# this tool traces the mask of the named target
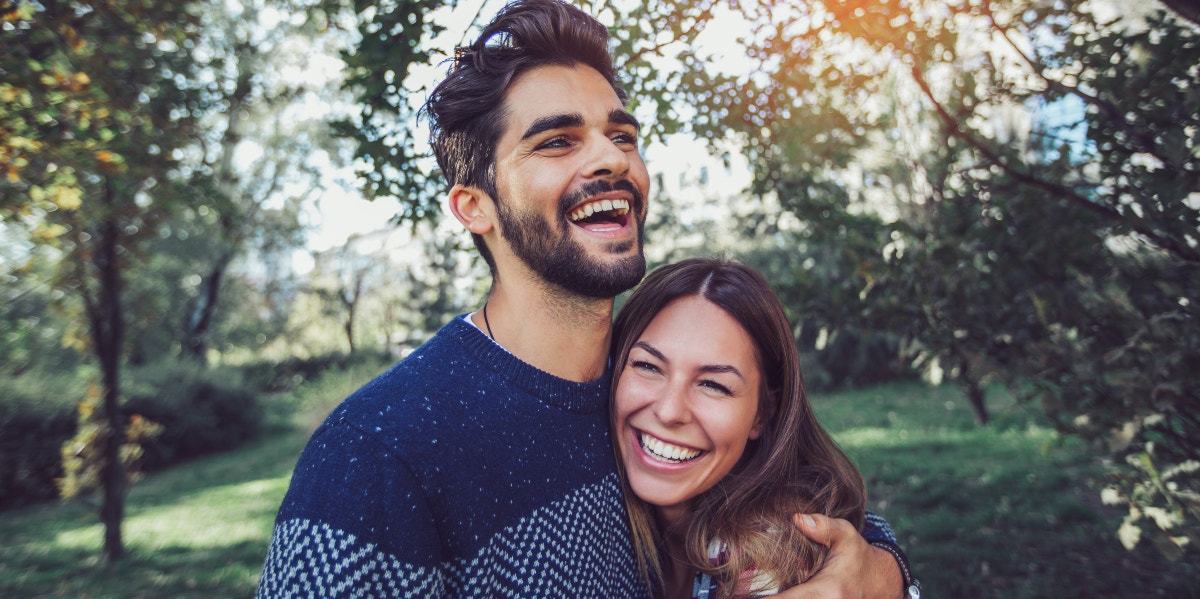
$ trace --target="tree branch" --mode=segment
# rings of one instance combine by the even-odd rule
[[[1000,156],[991,148],[964,129],[935,97],[918,66],[914,65],[911,70],[912,75],[925,97],[930,101],[941,121],[954,136],[976,150],[986,159],[1017,181],[1031,186],[1068,201],[1109,220],[1127,226],[1132,230],[1150,240],[1163,249],[1188,262],[1200,262],[1200,253],[1193,249],[1179,244],[1160,235],[1152,229],[1143,225],[1136,219],[1127,218],[1116,209],[1106,205],[1095,202],[1068,186],[1043,179],[1031,173],[1014,166]]]

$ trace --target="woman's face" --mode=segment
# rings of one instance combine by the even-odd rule
[[[741,458],[748,440],[758,438],[760,427],[757,416],[760,375],[753,342],[739,324],[721,308],[697,295],[674,300],[654,317],[630,351],[616,384],[614,434],[618,435],[621,458],[635,495],[658,508],[661,514],[671,520],[688,512],[690,500],[719,482]]]

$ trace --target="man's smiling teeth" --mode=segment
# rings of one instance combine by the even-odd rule
[[[590,217],[594,214],[602,212],[614,212],[614,216],[620,216],[626,214],[629,210],[629,201],[622,199],[617,199],[613,200],[599,200],[587,203],[577,208],[568,215],[571,221],[579,221]]]
[[[697,450],[670,444],[644,433],[639,435],[642,448],[652,456],[664,461],[677,462],[684,462],[698,457],[702,452]]]

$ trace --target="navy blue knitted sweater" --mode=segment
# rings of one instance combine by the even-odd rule
[[[460,316],[408,357],[345,400],[316,431],[297,464],[289,490],[280,509],[258,592],[258,597],[383,597],[406,596],[516,597],[644,597],[648,594],[636,568],[607,432],[608,375],[590,383],[575,383],[549,375],[513,357]]]

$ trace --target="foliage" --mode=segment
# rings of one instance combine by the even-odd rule
[[[310,433],[320,425],[339,402],[385,371],[395,363],[395,357],[384,353],[375,353],[362,351],[351,355],[345,355],[346,359],[335,367],[325,368],[318,374],[314,374],[295,387],[283,392],[269,396],[265,401],[269,425],[286,430],[299,429]]]
[[[5,74],[0,93],[0,168],[6,176],[0,184],[0,217],[11,225],[27,227],[31,238],[58,256],[55,288],[78,296],[87,327],[81,338],[99,363],[103,405],[99,415],[108,421],[100,440],[103,499],[100,510],[106,529],[103,554],[110,561],[124,554],[121,538],[125,478],[119,460],[125,424],[119,412],[121,359],[125,350],[125,316],[122,310],[123,281],[130,264],[137,259],[139,242],[157,233],[157,224],[177,208],[182,197],[171,175],[181,149],[188,141],[200,100],[184,86],[193,65],[189,50],[200,26],[190,3],[161,4],[145,1],[115,3],[74,0],[65,2],[3,2],[0,6],[0,70]]]
[[[186,250],[186,283],[171,328],[177,331],[180,354],[204,363],[209,349],[222,344],[222,324],[231,318],[225,286],[236,276],[238,257],[254,257],[258,292],[267,298],[263,321],[286,322],[289,251],[303,244],[302,212],[306,204],[328,189],[332,171],[342,166],[347,151],[330,135],[323,112],[338,106],[336,63],[330,46],[344,39],[339,24],[339,3],[323,0],[256,0],[227,7],[214,5],[203,10],[207,26],[196,53],[205,57],[200,77],[192,83],[210,108],[200,119],[199,146],[191,150],[188,164],[193,202],[177,217],[164,239]]]
[[[99,363],[104,406],[88,413],[81,446],[96,451],[106,488],[101,514],[107,525],[105,556],[120,558],[121,455],[127,422],[121,416],[123,364],[140,365],[176,352],[203,359],[211,347],[223,349],[236,337],[227,333],[232,323],[253,325],[236,341],[260,348],[281,331],[291,296],[279,266],[301,239],[301,204],[326,183],[320,169],[339,164],[344,151],[329,139],[323,118],[310,110],[331,76],[311,51],[335,32],[341,2],[266,0],[228,7],[189,2],[0,1],[0,219],[5,232],[22,242],[23,250],[3,253],[4,277],[19,277],[16,299],[31,305],[49,294],[73,325],[56,330],[57,320],[7,309],[2,318],[34,326],[0,339],[0,351],[28,364],[27,352],[47,353],[40,340],[61,331],[73,350],[90,350]],[[262,256],[260,271],[240,275],[234,260],[250,250]],[[216,308],[219,302],[250,295],[238,320]],[[254,426],[239,414],[225,433],[237,439]],[[188,428],[196,423],[184,420],[166,430]]]
[[[100,391],[93,385],[78,406],[78,418],[75,435],[62,444],[60,455],[63,475],[57,482],[60,496],[66,499],[89,496],[102,488],[103,448],[102,442],[110,433],[108,419],[101,417]],[[139,414],[131,414],[123,431],[123,440],[119,455],[127,481],[131,482],[139,477],[140,461],[143,455],[143,444],[151,441],[162,432],[162,426],[144,418]]]
[[[79,351],[65,342],[76,325],[66,316],[74,310],[67,304],[70,298],[45,283],[49,268],[46,260],[27,260],[25,256],[7,256],[0,254],[0,328],[0,377],[17,377],[38,369],[72,372],[79,368],[84,360]],[[10,234],[0,236],[0,246],[15,253],[27,250],[19,241],[20,233],[0,223],[0,230]]]
[[[400,202],[398,219],[413,222],[440,214],[435,200],[442,187],[439,174],[430,168],[429,153],[421,150],[421,143],[416,136],[416,98],[423,97],[420,90],[407,90],[405,84],[413,67],[430,62],[434,56],[428,47],[428,41],[446,29],[429,18],[438,9],[457,2],[440,0],[400,0],[384,4],[368,0],[354,0],[354,13],[359,16],[357,24],[359,39],[357,49],[344,55],[347,72],[345,85],[355,92],[359,115],[334,122],[335,131],[356,141],[355,159],[367,165],[360,171],[363,190],[368,199],[389,198]]]
[[[995,379],[1045,406],[1055,425],[1096,442],[1120,466],[1105,497],[1130,503],[1132,525],[1155,529],[1155,541],[1175,556],[1200,525],[1200,489],[1193,465],[1200,456],[1200,429],[1195,418],[1197,298],[1200,262],[1200,110],[1200,38],[1194,26],[1172,15],[1123,3],[1029,1],[885,2],[748,3],[740,13],[751,23],[745,43],[751,68],[734,74],[696,72],[671,93],[698,111],[693,130],[721,144],[735,139],[754,167],[753,193],[774,201],[801,224],[792,228],[825,252],[782,280],[804,281],[808,268],[841,270],[820,292],[851,312],[821,314],[828,330],[873,330],[898,339],[920,366],[940,366],[964,387],[980,422],[988,422],[983,389]],[[847,248],[858,262],[838,262]],[[803,244],[797,260],[814,254]]]
[[[241,376],[250,386],[268,393],[279,393],[292,391],[317,379],[328,371],[335,370],[344,370],[361,363],[370,363],[375,361],[388,362],[393,361],[386,353],[364,351],[353,354],[336,352],[307,357],[293,357],[280,361],[260,361],[248,363],[236,367]]]
[[[131,370],[128,399],[123,406],[123,414],[137,415],[161,426],[161,433],[142,441],[142,466],[148,470],[159,469],[178,462],[237,447],[257,437],[263,425],[263,409],[258,390],[245,384],[232,368],[205,368],[192,364],[170,360],[157,362]]]
[[[0,510],[11,508],[56,498],[57,494],[55,482],[63,474],[59,450],[63,443],[74,434],[76,427],[76,406],[86,394],[87,382],[71,375],[70,371],[46,371],[32,370],[21,375],[0,377]]]
[[[99,484],[99,443],[107,423],[99,417],[98,395],[93,372],[83,368],[77,373],[36,369],[17,377],[0,377],[0,447],[0,510],[33,503],[57,497],[89,496]],[[127,469],[127,481],[137,480],[136,471],[156,470],[203,455],[233,449],[259,436],[264,426],[266,400],[256,382],[244,382],[243,370],[233,367],[205,368],[173,361],[158,361],[129,370],[128,399],[120,407],[126,425],[120,454]],[[337,362],[345,367],[345,357],[335,357],[319,365],[309,365],[309,377]]]
[[[994,412],[989,427],[978,427],[960,388],[903,383],[870,387],[836,394],[816,394],[812,399],[817,416],[858,464],[867,481],[871,508],[889,519],[927,594],[938,597],[1108,597],[1197,597],[1194,581],[1200,572],[1200,555],[1192,551],[1177,563],[1168,563],[1147,543],[1128,551],[1110,538],[1125,509],[1100,504],[1086,481],[1106,471],[1102,463],[1080,438],[1058,434],[1037,405],[1021,401],[999,385],[989,386],[986,397]]]

